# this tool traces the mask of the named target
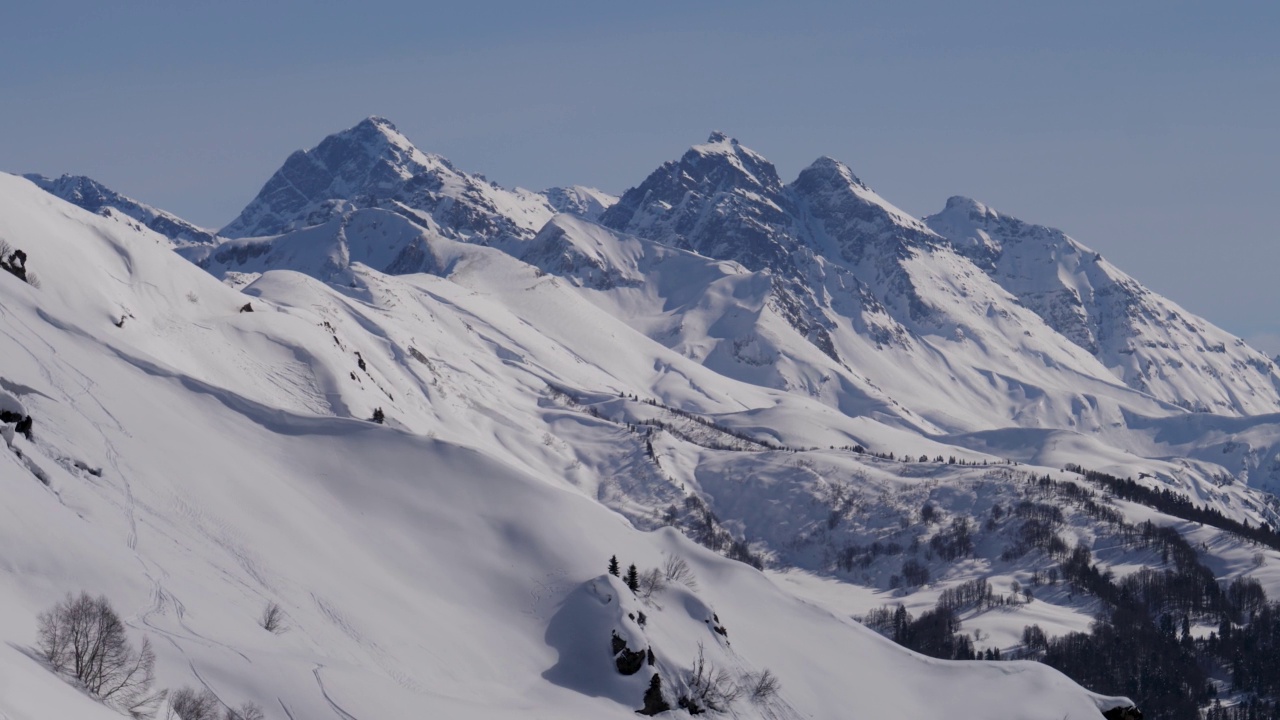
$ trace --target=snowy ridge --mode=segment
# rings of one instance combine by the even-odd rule
[[[1093,354],[1128,385],[1194,411],[1233,414],[1276,412],[1280,371],[1266,355],[1148,289],[1085,246],[1060,231],[1010,218],[968,198],[952,197],[943,212],[927,218],[928,224],[1062,335]]]
[[[196,226],[172,214],[139,202],[112,190],[90,178],[83,176],[63,175],[54,180],[37,174],[26,174],[26,178],[53,195],[92,212],[106,216],[117,212],[168,238],[180,246],[192,244],[214,244],[219,239],[214,232]]]
[[[597,221],[602,213],[618,201],[617,197],[603,192],[598,189],[576,185],[565,187],[553,188],[546,190],[542,193],[550,204],[559,212],[572,214],[593,221]]]

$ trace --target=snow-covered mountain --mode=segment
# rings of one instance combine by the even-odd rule
[[[1093,354],[1129,386],[1194,411],[1236,414],[1274,412],[1280,374],[1273,359],[1150,290],[1088,248],[1058,230],[1007,217],[969,198],[951,197],[942,212],[925,219],[930,226],[1060,334]]]
[[[1052,406],[1079,403],[1082,398],[1046,382],[1037,365],[1047,365],[1058,377],[1068,374],[1105,385],[1117,379],[1141,393],[1188,409],[1248,415],[1280,409],[1275,364],[1240,340],[1158,296],[1058,231],[1010,220],[955,198],[945,212],[922,223],[888,203],[839,162],[822,157],[786,186],[765,158],[718,132],[677,161],[665,164],[600,217],[605,226],[775,274],[777,305],[788,309],[791,322],[833,358],[861,368],[876,364],[877,355],[893,355],[897,377],[909,376],[912,365],[921,369],[915,380],[952,377],[954,385],[973,383],[953,370],[968,365],[980,375],[1004,377],[1030,387],[1058,425],[1071,417]],[[1015,407],[1007,419],[1018,424],[1037,423],[1046,413]],[[930,364],[930,356],[948,356],[948,371]],[[947,408],[934,421],[953,427]],[[866,340],[875,340],[877,353],[866,352]]]
[[[0,565],[0,717],[100,717],[103,709],[65,688],[29,655],[35,614],[72,589],[108,593],[132,629],[156,641],[161,683],[208,686],[227,704],[253,699],[273,717],[632,717],[656,675],[674,717],[696,692],[699,653],[739,688],[771,670],[782,690],[727,703],[730,717],[1091,717],[1130,701],[1091,694],[1037,662],[953,662],[925,658],[885,641],[852,620],[897,602],[914,615],[951,602],[974,649],[1036,655],[1022,631],[1032,623],[1052,636],[1089,632],[1111,601],[1088,577],[1121,583],[1150,569],[1208,573],[1222,583],[1251,581],[1280,597],[1280,549],[1266,534],[1279,525],[1280,409],[1271,369],[1244,344],[1146,289],[1059,232],[1022,224],[960,199],[923,223],[891,205],[840,162],[823,157],[786,184],[765,157],[718,133],[617,198],[578,186],[537,193],[506,190],[416,148],[388,122],[374,117],[292,156],[216,242],[178,247],[143,224],[89,214],[20,179],[0,175],[0,241],[20,250],[39,287],[0,271],[0,410],[5,410]],[[684,557],[698,581],[635,594],[603,571],[611,554],[644,570]],[[267,601],[283,607],[291,631],[272,636],[253,622]],[[1146,685],[1110,689],[1167,709]],[[983,581],[996,591],[977,604],[955,600]],[[1218,616],[1189,616],[1199,638]],[[35,422],[30,439],[17,430],[15,417]],[[7,676],[38,690],[9,692]]]
[[[530,238],[556,211],[545,196],[530,191],[502,189],[480,176],[462,172],[442,157],[420,152],[385,118],[370,117],[346,131],[329,136],[313,149],[293,153],[238,217],[222,229],[221,234],[231,238],[270,236],[325,223],[349,209],[378,207],[401,213],[422,224],[437,226],[449,236],[474,242],[491,242],[504,238]]]
[[[942,663],[900,649],[849,620],[796,598],[750,567],[704,550],[674,531],[641,532],[598,501],[613,499],[637,509],[638,494],[603,470],[644,440],[607,414],[640,412],[644,404],[587,412],[574,388],[668,387],[665,399],[711,390],[715,375],[597,313],[574,313],[578,292],[497,251],[440,239],[440,252],[456,256],[452,279],[387,276],[353,265],[352,287],[329,285],[296,272],[269,271],[241,294],[157,245],[149,235],[75,209],[18,179],[0,175],[0,234],[44,272],[41,288],[0,273],[3,407],[35,418],[33,440],[8,432],[1,463],[4,562],[0,711],[14,718],[113,717],[112,712],[64,685],[29,654],[36,614],[69,590],[84,588],[110,596],[136,635],[154,638],[162,684],[208,687],[226,704],[254,701],[272,718],[470,716],[633,717],[656,671],[669,700],[692,695],[698,655],[736,681],[767,668],[781,681],[780,693],[734,702],[736,717],[836,717],[852,708],[924,719],[963,704],[976,717],[1086,715],[1126,702],[1089,694],[1046,666]],[[698,581],[639,598],[602,570],[610,554],[648,568],[678,555]],[[280,603],[290,630],[272,635],[255,622],[265,602]],[[653,661],[627,676],[614,635],[628,652],[652,652]],[[385,426],[363,421],[375,406],[387,409]],[[721,405],[742,403],[718,389]]]
[[[170,213],[147,205],[112,190],[86,176],[63,175],[54,180],[37,174],[26,174],[26,178],[53,195],[94,213],[109,216],[113,213],[118,213],[139,223],[180,245],[216,243],[218,239],[214,232],[196,226]]]

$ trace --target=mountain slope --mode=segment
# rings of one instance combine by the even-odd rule
[[[1233,414],[1255,414],[1277,411],[1280,372],[1266,355],[1148,289],[1091,250],[1060,231],[1005,216],[973,200],[953,196],[941,213],[926,218],[926,222],[1059,333],[1093,354],[1128,385],[1194,411]]]
[[[736,673],[769,667],[782,680],[782,694],[766,703],[736,705],[738,717],[837,717],[849,711],[931,718],[962,708],[973,718],[1087,716],[1124,701],[1097,697],[1038,663],[955,663],[924,659],[782,591],[757,571],[707,552],[672,531],[641,533],[557,473],[504,460],[496,449],[536,432],[498,416],[489,434],[457,427],[475,449],[401,428],[422,422],[443,435],[448,425],[430,420],[461,388],[450,377],[502,382],[553,371],[587,380],[571,358],[540,369],[573,332],[581,353],[616,353],[617,339],[591,347],[592,327],[576,328],[565,319],[557,340],[511,319],[502,339],[493,300],[451,280],[420,276],[414,285],[357,270],[358,287],[344,290],[292,272],[270,271],[251,286],[254,296],[238,294],[131,229],[73,208],[20,180],[0,175],[0,237],[26,249],[46,279],[38,289],[0,272],[0,352],[5,402],[37,418],[33,442],[17,436],[0,455],[6,558],[0,592],[3,678],[43,673],[23,650],[32,641],[35,614],[71,589],[107,593],[137,635],[149,634],[157,645],[162,683],[205,685],[230,704],[253,699],[272,717],[633,717],[651,670],[627,677],[613,670],[609,634],[653,648],[666,689],[685,692],[699,643],[711,661]],[[661,564],[664,552],[686,557],[700,581],[698,592],[674,587],[644,606],[601,572],[610,553],[646,567]],[[522,267],[496,250],[454,245],[456,281],[485,280],[525,297],[529,316],[577,293],[564,287],[530,295],[497,276]],[[594,432],[612,425],[550,405],[473,392],[455,400],[471,423],[525,407]],[[81,699],[74,689],[38,681],[15,693],[0,693],[0,711],[12,717],[53,717]],[[389,309],[440,334],[416,352],[441,358],[413,371]],[[267,600],[284,607],[290,632],[272,636],[254,623]],[[388,426],[359,421],[376,397],[388,411]],[[642,628],[627,615],[641,609],[651,617]],[[727,625],[733,645],[712,629],[711,621]]]

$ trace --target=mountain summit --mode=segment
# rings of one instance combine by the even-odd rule
[[[443,235],[476,242],[489,242],[504,237],[530,238],[556,212],[544,196],[528,191],[503,189],[478,176],[459,171],[444,157],[420,152],[389,120],[372,116],[349,129],[326,137],[314,148],[293,153],[237,218],[222,229],[222,235],[233,238],[271,236],[322,224],[347,211],[362,208],[384,208],[404,215],[425,227],[438,228]]]

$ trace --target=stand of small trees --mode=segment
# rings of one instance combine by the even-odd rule
[[[263,710],[255,704],[246,702],[238,708],[227,706],[210,690],[197,691],[185,686],[172,693],[155,689],[155,655],[146,637],[137,649],[129,642],[124,624],[104,596],[94,597],[82,591],[79,595],[68,594],[65,599],[38,616],[37,649],[52,671],[81,687],[89,694],[135,718],[152,718],[164,706],[166,720],[264,720]]]
[[[1082,475],[1085,479],[1102,487],[1118,498],[1139,503],[1169,515],[1214,527],[1280,551],[1280,532],[1266,524],[1252,525],[1229,518],[1214,508],[1207,506],[1198,506],[1185,496],[1164,488],[1158,490],[1141,485],[1131,479],[1123,479],[1103,473],[1085,469],[1078,464],[1067,464],[1064,470]]]
[[[40,615],[38,621],[38,649],[53,671],[74,681],[92,695],[132,715],[152,714],[164,698],[165,692],[153,692],[155,656],[148,639],[144,638],[140,647],[136,649],[128,639],[124,625],[105,597],[94,598],[83,592],[77,596],[69,595],[52,609]]]
[[[208,689],[198,691],[189,687],[184,687],[174,692],[170,696],[166,720],[264,720],[265,716],[261,708],[254,703],[246,702],[238,708],[226,707],[216,694]]]

